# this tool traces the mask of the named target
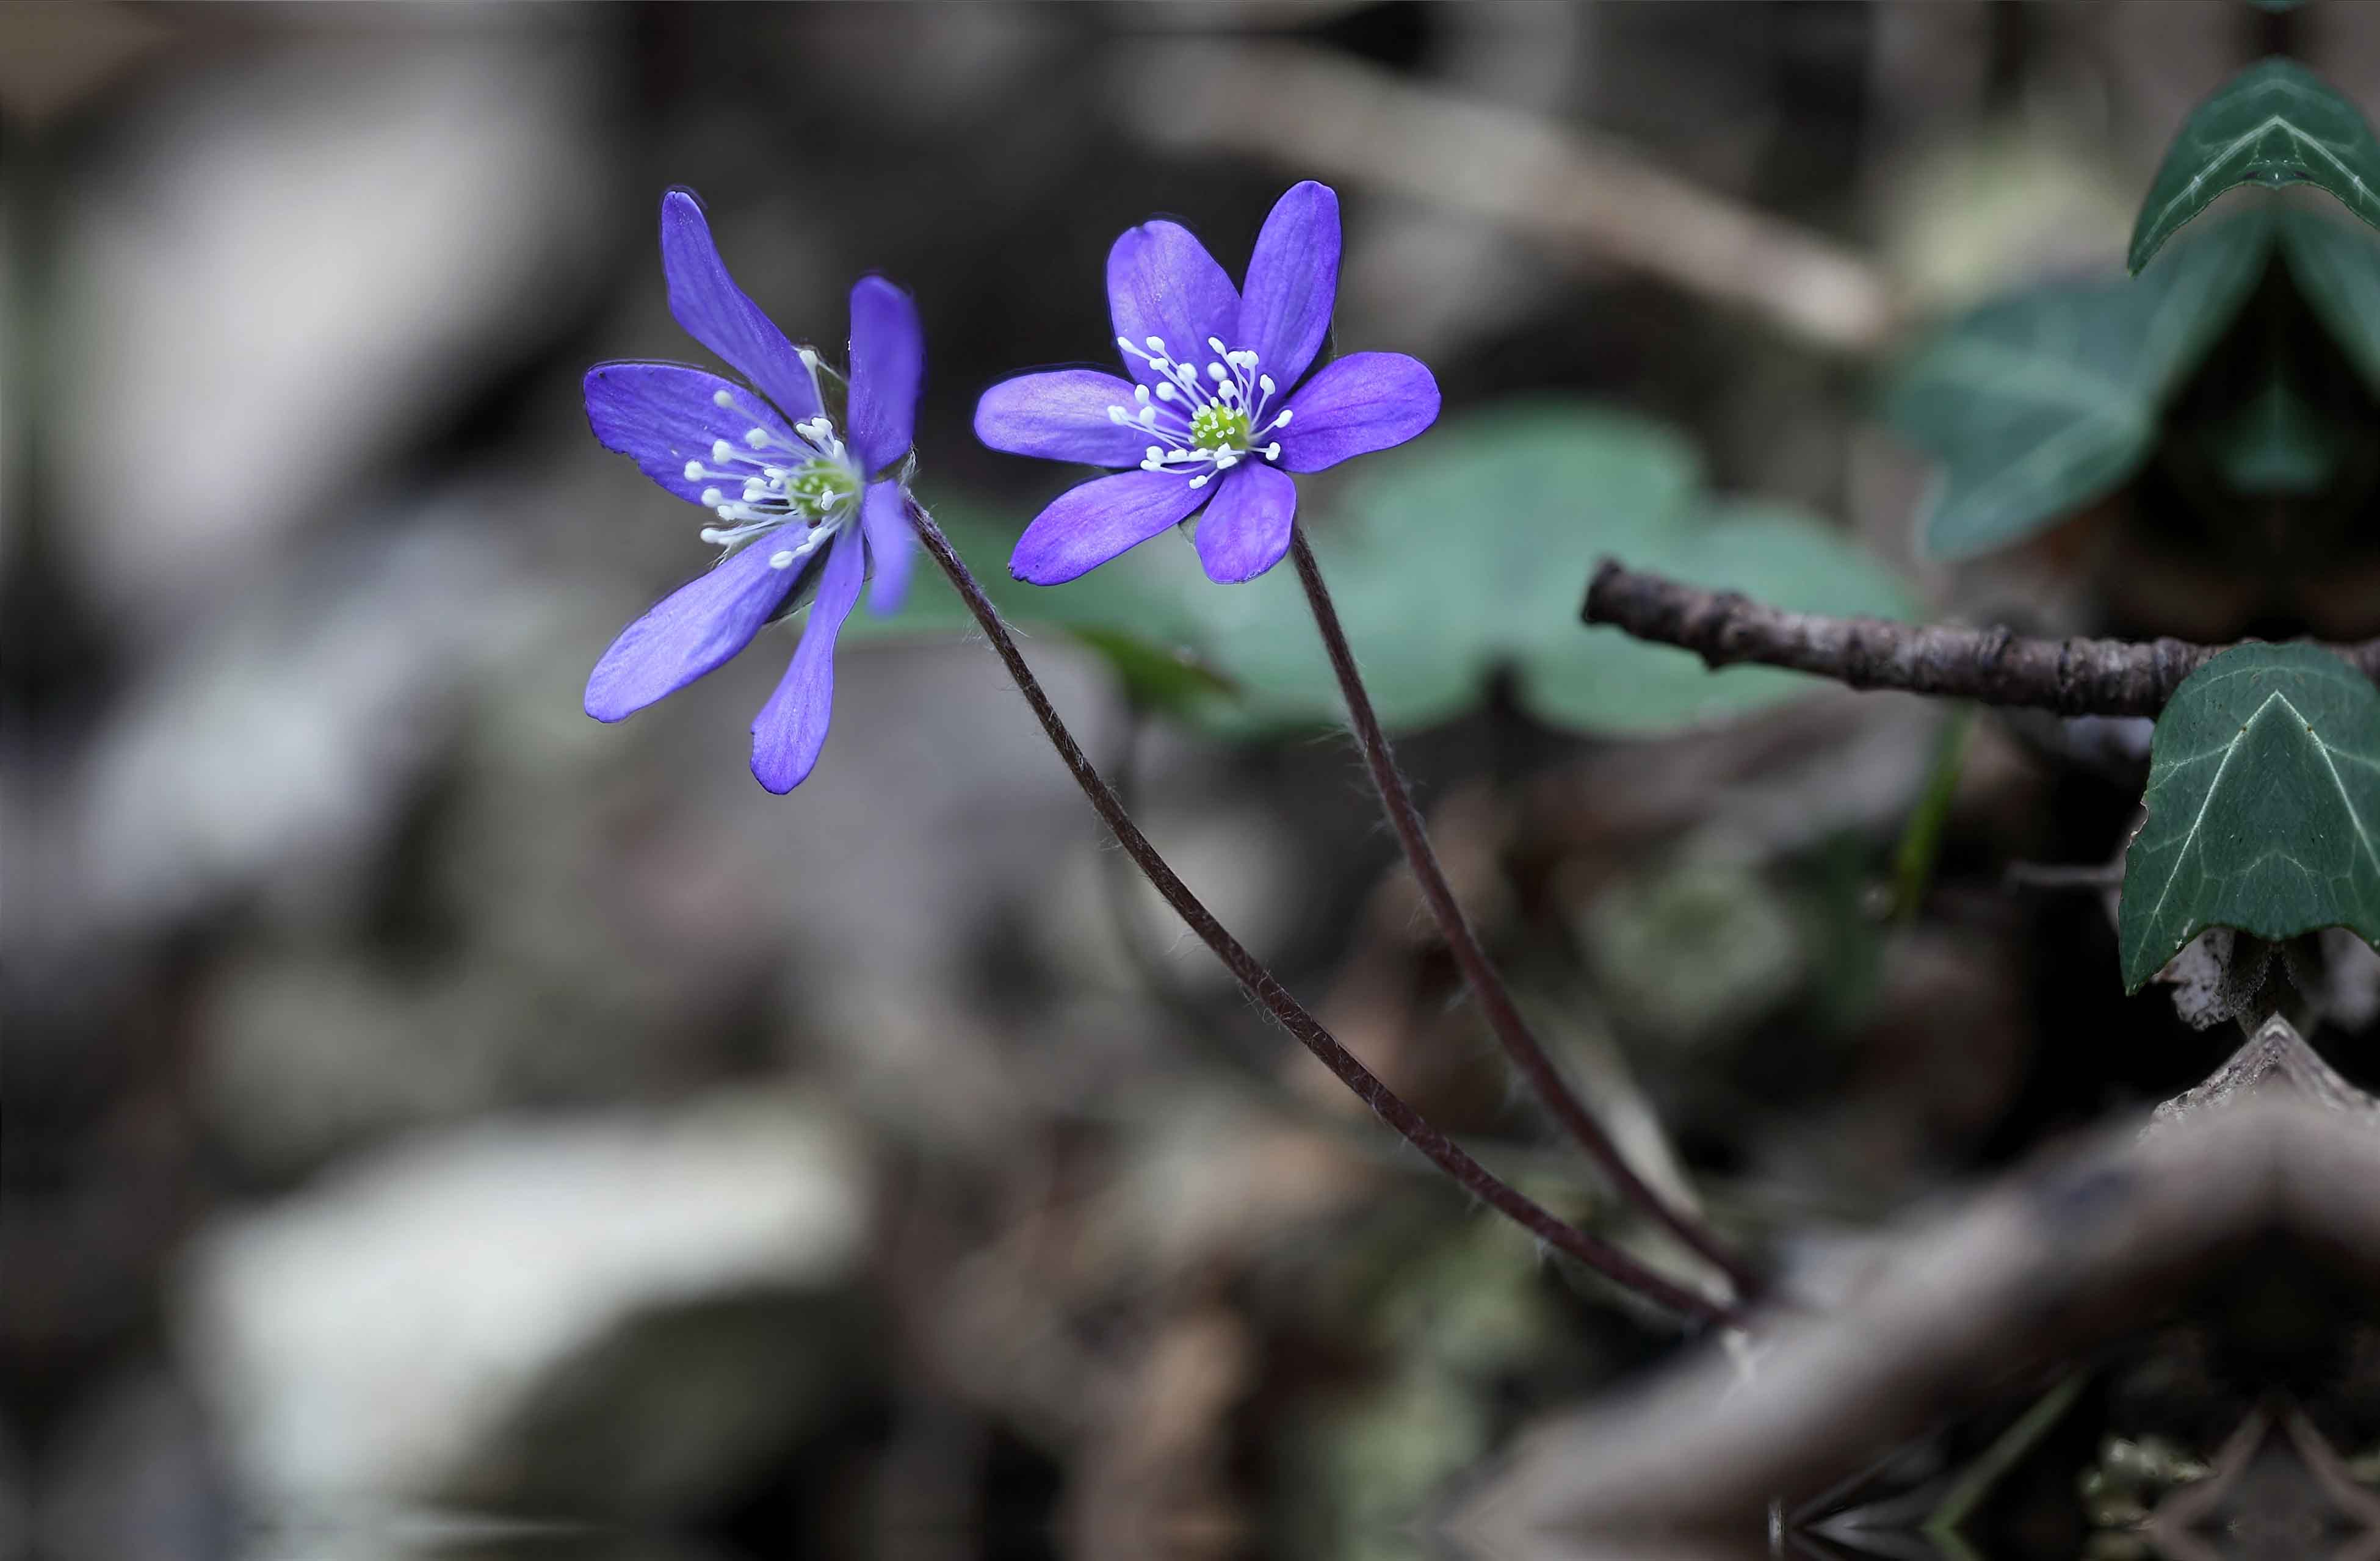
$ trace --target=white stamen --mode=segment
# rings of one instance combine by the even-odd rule
[[[702,491],[701,502],[707,506],[715,508],[724,502],[724,496],[722,490],[716,487],[709,487]],[[705,540],[710,539],[706,534]]]
[[[722,408],[733,408],[735,404],[732,393],[724,388],[714,393],[712,399],[715,405]]]
[[[1276,383],[1272,377],[1268,374],[1258,376],[1258,384],[1265,395],[1269,397],[1275,393],[1277,390]]]
[[[750,448],[757,451],[765,447],[771,442],[771,435],[766,428],[755,427],[746,431],[745,442]]]
[[[722,439],[714,442],[710,451],[713,460],[724,465],[735,459],[735,454],[733,446]]]
[[[798,556],[795,550],[781,550],[772,554],[770,560],[771,569],[781,570],[792,564]]]
[[[695,460],[689,460],[684,469],[684,476],[687,481],[698,480],[706,474],[701,462]]]

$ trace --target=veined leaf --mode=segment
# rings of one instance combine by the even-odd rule
[[[2136,274],[2174,234],[2228,188],[2251,182],[2273,188],[2306,181],[2325,189],[2368,224],[2380,227],[2380,144],[2355,106],[2303,66],[2277,56],[2250,67],[2198,105],[2171,144],[2139,214],[2129,253],[2129,266]]]
[[[1718,502],[1705,494],[1699,458],[1676,432],[1647,420],[1567,402],[1540,402],[1451,419],[1412,447],[1368,458],[1343,485],[1308,484],[1302,514],[1384,724],[1408,731],[1475,710],[1499,673],[1512,672],[1523,706],[1561,730],[1642,732],[1673,729],[1781,700],[1816,685],[1800,674],[1751,666],[1712,673],[1692,654],[1578,625],[1578,601],[1597,558],[1609,553],[1710,587],[1733,587],[1801,610],[1906,617],[1912,600],[1889,570],[1823,523],[1779,506]],[[1004,565],[1020,524],[996,525],[956,505],[936,504],[941,522],[1003,614],[1026,630],[1062,630],[1099,652],[1139,696],[1221,736],[1256,736],[1343,720],[1342,698],[1292,566],[1243,585],[1213,585],[1179,538],[1159,537],[1067,585],[1044,588],[1014,583]],[[855,635],[946,634],[968,623],[949,587],[923,564],[907,610],[881,624],[851,619]]]
[[[1886,414],[1905,437],[1942,463],[1937,487],[1919,524],[1929,554],[1952,561],[1979,555],[2021,540],[2119,488],[2140,469],[2155,448],[2163,406],[2235,316],[2263,271],[2274,231],[2269,213],[2252,213],[2194,236],[2141,279],[2052,284],[1987,303],[1949,324],[1919,348],[1899,375],[1887,399]]]
[[[2155,725],[2145,820],[2128,851],[2119,922],[2122,976],[2128,991],[2137,990],[2199,933],[2220,925],[2275,940],[2338,925],[2380,944],[2380,688],[2327,650],[2306,645],[2247,645],[2222,652],[2183,684]]]
[[[2279,244],[2291,277],[2312,311],[2376,393],[2380,391],[2380,239],[2313,212],[2289,212],[2279,217]]]

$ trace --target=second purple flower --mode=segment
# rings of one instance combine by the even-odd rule
[[[1068,581],[1201,512],[1194,543],[1208,575],[1220,583],[1245,582],[1273,567],[1289,549],[1297,497],[1290,472],[1309,472],[1411,440],[1436,420],[1440,394],[1427,367],[1404,354],[1363,352],[1338,358],[1299,384],[1330,333],[1342,250],[1337,197],[1328,187],[1308,180],[1284,193],[1264,223],[1248,265],[1244,294],[1186,228],[1160,220],[1127,231],[1112,248],[1106,271],[1111,310],[1129,380],[1086,369],[1026,374],[994,386],[979,401],[975,430],[986,445],[1011,453],[1127,469],[1062,493],[1024,532],[1010,563],[1016,578],[1047,586]]]

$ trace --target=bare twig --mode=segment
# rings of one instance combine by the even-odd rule
[[[2022,637],[2005,628],[1974,629],[1801,613],[1770,607],[1730,591],[1708,591],[1605,561],[1597,567],[1582,613],[1586,623],[1615,626],[1638,638],[1693,650],[1712,667],[1753,662],[1814,673],[1861,689],[1888,689],[1970,699],[1991,705],[2041,708],[2064,715],[2155,716],[2188,675],[2226,647],[2164,638],[2146,641]],[[2368,676],[2380,677],[2380,640],[2329,647]]]
[[[997,611],[931,516],[912,499],[907,513],[926,550],[950,579],[1002,661],[1076,782],[1123,847],[1168,903],[1248,992],[1378,1116],[1464,1189],[1540,1238],[1621,1287],[1682,1315],[1702,1322],[1739,1322],[1741,1313],[1667,1278],[1615,1246],[1568,1224],[1498,1178],[1417,1112],[1342,1045],[1207,908],[1146,837],[1078,744],[1035,677]]]
[[[1758,313],[1798,337],[1834,351],[1870,352],[1892,334],[1898,313],[1886,281],[1872,264],[1815,235],[1682,179],[1626,146],[1496,104],[1468,102],[1415,85],[1393,73],[1304,45],[1184,43],[1166,48],[1156,61],[1135,44],[1123,108],[1142,133],[1165,144],[1231,150],[1276,160],[1303,175],[1351,179],[1487,219],[1554,250],[1636,267],[1689,291]],[[1145,90],[1149,79],[1167,83],[1161,94]]]
[[[1725,1274],[1740,1296],[1756,1296],[1759,1281],[1743,1261],[1698,1218],[1673,1204],[1644,1180],[1577,1095],[1530,1029],[1481,944],[1445,876],[1370,700],[1326,584],[1303,529],[1292,527],[1291,553],[1348,708],[1351,729],[1426,902],[1493,1032],[1538,1099],[1603,1171],[1621,1194]]]

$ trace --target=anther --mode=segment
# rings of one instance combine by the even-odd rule
[[[698,480],[707,474],[701,463],[698,460],[688,460],[684,469],[684,476],[687,481]]]
[[[723,465],[735,459],[734,446],[722,439],[714,442],[711,450],[712,459]]]
[[[780,550],[771,556],[770,564],[772,569],[781,570],[789,566],[795,561],[797,554],[794,550]]]
[[[771,441],[771,437],[769,430],[760,427],[754,427],[747,431],[744,442],[755,451],[765,447]]]
[[[715,392],[712,398],[715,405],[722,408],[732,408],[735,405],[734,397],[731,392],[724,388]]]
[[[704,505],[714,508],[724,502],[724,495],[722,490],[716,487],[709,487],[702,491],[701,502]],[[710,540],[707,532],[703,539]]]

